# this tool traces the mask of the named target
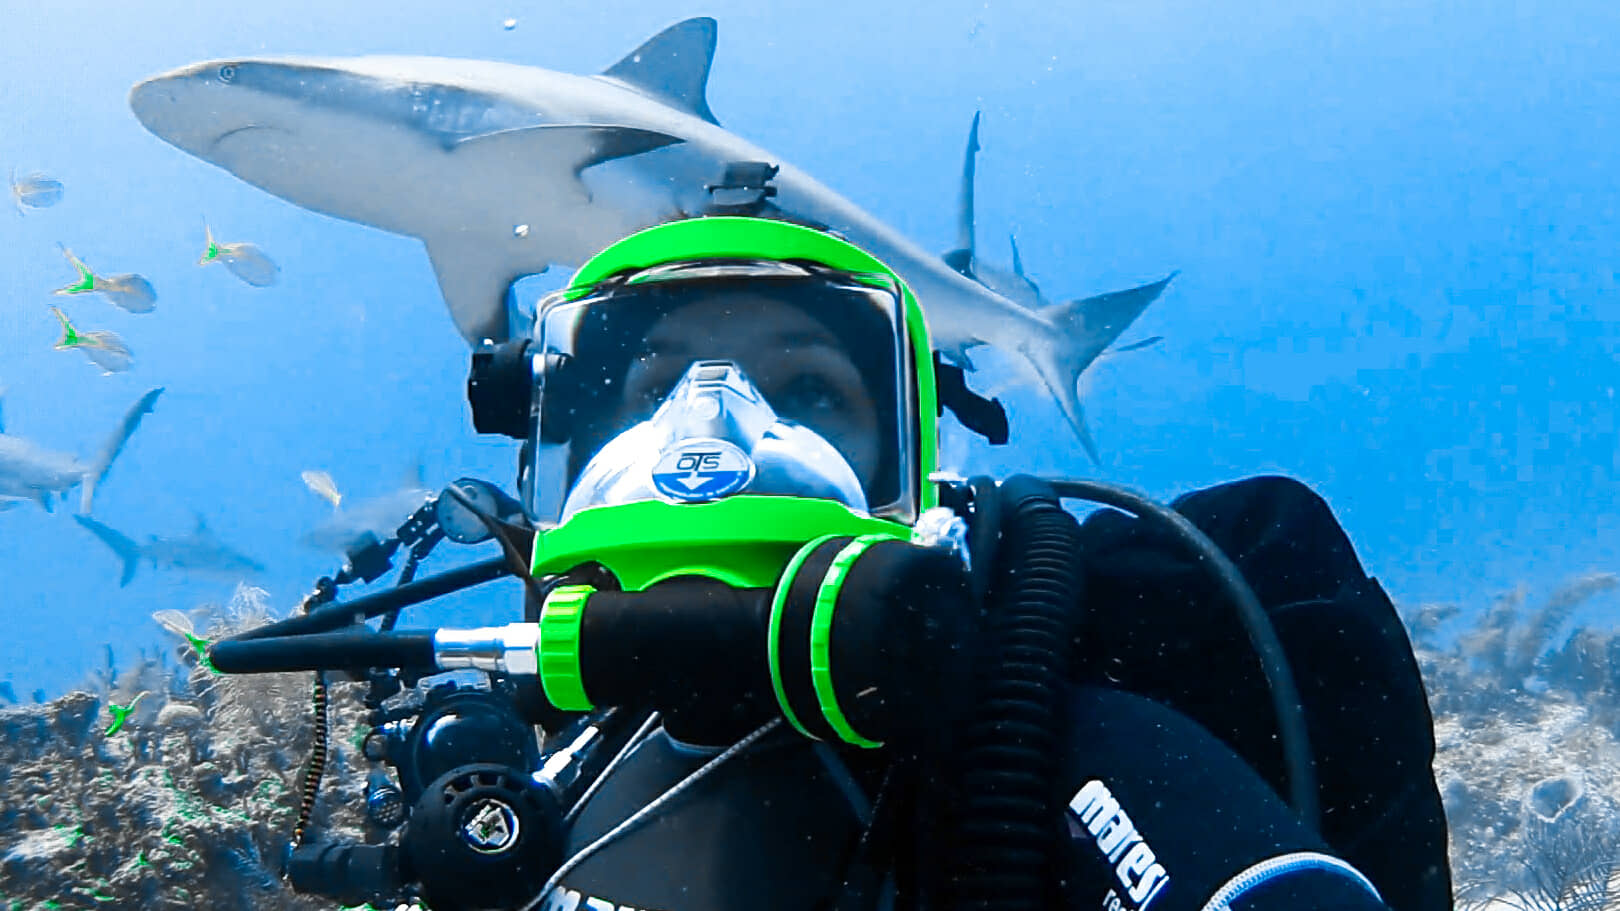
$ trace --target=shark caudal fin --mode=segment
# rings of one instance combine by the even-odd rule
[[[1177,273],[1173,273],[1162,280],[1134,288],[1047,307],[1040,312],[1057,330],[1047,346],[1029,348],[1027,355],[1035,370],[1047,387],[1093,462],[1101,463],[1097,448],[1086,422],[1079,395],[1079,381],[1083,373],[1163,291]]]
[[[112,463],[140,423],[143,416],[152,411],[153,403],[164,390],[160,387],[147,392],[132,406],[107,440],[97,458],[85,471],[81,498],[80,515],[91,514],[95,490],[106,474]]]
[[[103,524],[85,515],[76,515],[72,517],[82,526],[90,531],[116,554],[124,564],[120,579],[120,587],[126,587],[134,577],[141,555],[140,547],[131,539]]]

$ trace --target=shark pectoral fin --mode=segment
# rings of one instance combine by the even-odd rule
[[[505,251],[490,246],[469,235],[448,234],[423,239],[443,297],[458,331],[468,344],[475,346],[486,338],[499,343],[508,337],[507,294],[510,284],[521,274]]]
[[[511,129],[470,137],[456,143],[452,150],[459,164],[491,174],[536,174],[556,181],[546,185],[546,189],[567,192],[575,203],[589,201],[587,190],[576,178],[586,169],[605,162],[651,151],[685,141],[680,137],[657,131],[616,125],[578,124],[558,124]],[[555,179],[564,176],[555,172],[560,164],[574,180],[570,182]]]
[[[716,46],[717,32],[716,20],[707,16],[685,20],[669,27],[647,41],[603,72],[602,76],[614,80],[676,108],[718,125],[706,99],[706,86]]]
[[[1164,337],[1159,335],[1155,335],[1133,343],[1113,349],[1111,352],[1116,354],[1140,350],[1148,347],[1162,341]]]
[[[967,372],[972,372],[976,369],[968,353],[971,348],[981,346],[984,342],[974,339],[969,339],[954,345],[941,345],[935,352],[945,361]]]

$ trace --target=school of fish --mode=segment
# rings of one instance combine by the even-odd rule
[[[150,390],[131,408],[96,457],[86,460],[71,454],[52,451],[7,431],[0,411],[0,512],[31,501],[51,512],[53,496],[81,486],[83,499],[74,520],[106,545],[124,563],[119,585],[128,585],[141,561],[162,568],[224,575],[239,578],[263,572],[263,565],[218,540],[200,514],[192,533],[168,538],[151,536],[142,544],[90,517],[95,489],[163,390]],[[106,302],[130,314],[147,314],[156,311],[158,296],[152,282],[138,272],[98,273],[63,243],[57,244],[77,279],[53,291],[54,296],[98,295]],[[48,307],[60,326],[60,336],[54,343],[55,350],[79,352],[105,376],[130,371],[136,362],[130,346],[119,333],[106,328],[81,329],[61,306],[52,304]],[[219,261],[242,283],[261,288],[276,284],[281,269],[258,245],[248,242],[219,242],[204,223],[204,251],[197,266]],[[12,202],[19,216],[58,205],[66,194],[62,180],[37,170],[20,175],[13,167],[8,181]]]

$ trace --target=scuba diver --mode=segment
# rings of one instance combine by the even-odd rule
[[[946,409],[992,441],[1006,441],[1006,414],[931,350],[919,302],[890,268],[831,233],[777,219],[709,215],[647,228],[602,251],[540,305],[530,336],[475,351],[468,390],[477,429],[523,439],[517,499],[458,481],[430,507],[456,541],[457,507],[486,527],[529,590],[524,621],[480,630],[393,631],[402,600],[332,604],[214,645],[209,656],[222,672],[333,670],[415,668],[406,683],[441,670],[476,668],[492,675],[487,689],[448,688],[401,712],[376,703],[365,756],[397,770],[372,776],[397,836],[357,845],[300,838],[288,868],[295,887],[353,900],[424,899],[432,909],[883,909],[1034,908],[1450,911],[1451,888],[1428,702],[1403,626],[1324,502],[1296,480],[1264,476],[1191,493],[1168,509],[1105,484],[1029,477],[960,479],[935,473],[936,423]],[[1078,523],[1061,504],[1076,497],[1110,505]],[[390,612],[381,632],[357,622]]]

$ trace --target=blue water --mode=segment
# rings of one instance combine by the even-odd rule
[[[299,482],[300,470],[325,468],[352,499],[388,492],[419,463],[433,486],[465,474],[511,482],[516,444],[474,436],[463,396],[467,359],[418,242],[297,209],[163,143],[135,122],[125,98],[135,81],[189,62],[238,54],[421,54],[506,60],[570,72],[595,72],[676,19],[712,14],[721,31],[708,97],[721,123],[802,168],[932,250],[950,248],[962,148],[973,111],[984,110],[978,190],[980,250],[1003,263],[1014,231],[1028,269],[1054,300],[1079,297],[1182,273],[1125,340],[1164,335],[1161,345],[1097,364],[1085,398],[1104,464],[1089,465],[1050,405],[1032,390],[1012,390],[1013,446],[965,449],[967,470],[1093,474],[1163,496],[1261,471],[1285,471],[1312,483],[1335,507],[1368,565],[1400,602],[1449,601],[1480,610],[1495,592],[1523,583],[1538,593],[1579,572],[1620,569],[1620,449],[1615,396],[1620,383],[1619,170],[1620,9],[1588,0],[1537,12],[1524,4],[1397,0],[1262,4],[1170,2],[850,4],[487,2],[188,4],[159,0],[137,4],[62,2],[9,9],[0,47],[0,168],[49,171],[67,186],[60,205],[20,216],[0,211],[0,374],[8,431],[89,456],[128,404],[154,385],[168,389],[97,495],[97,517],[131,535],[185,533],[200,511],[222,539],[268,565],[259,582],[284,611],[335,561],[296,540],[330,511]],[[73,502],[48,515],[30,504],[0,514],[0,673],[20,692],[66,690],[113,645],[124,660],[164,639],[150,612],[228,600],[230,581],[143,569],[121,590],[115,558],[68,518]],[[104,273],[141,272],[160,294],[155,313],[127,314],[94,297],[52,298],[72,278],[58,241]],[[58,332],[47,305],[64,301],[81,327],[117,330],[136,352],[135,369],[106,378],[77,353],[51,350]],[[217,266],[197,268],[205,216],[220,239],[258,242],[283,268],[279,286],[251,289]],[[424,615],[424,620],[505,621],[517,612],[518,586],[503,581]],[[1576,621],[1605,627],[1620,619],[1620,597],[1596,599]],[[435,566],[491,555],[443,548]]]

